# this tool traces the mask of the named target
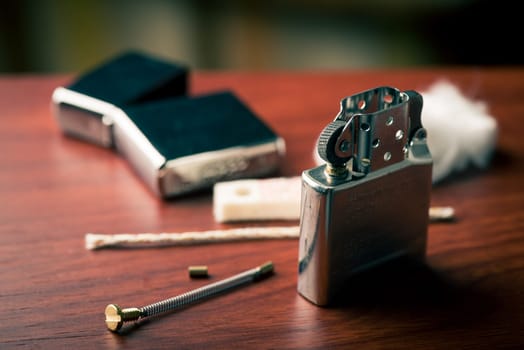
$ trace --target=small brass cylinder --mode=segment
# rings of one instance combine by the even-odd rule
[[[205,278],[209,277],[208,272],[208,267],[204,265],[197,265],[193,266],[189,266],[188,269],[189,274],[190,278]]]

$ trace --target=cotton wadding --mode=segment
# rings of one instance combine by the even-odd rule
[[[439,81],[431,86],[426,92],[422,92],[423,99],[422,120],[423,125],[427,130],[428,137],[427,142],[433,158],[433,183],[437,183],[448,176],[462,171],[472,165],[482,169],[489,165],[495,147],[498,127],[495,119],[489,115],[487,106],[484,102],[471,100],[464,96],[456,86],[446,81]]]

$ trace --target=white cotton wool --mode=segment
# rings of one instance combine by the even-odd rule
[[[433,183],[437,183],[450,175],[464,170],[472,165],[482,169],[488,166],[495,147],[497,132],[497,124],[495,119],[488,114],[487,107],[484,102],[471,100],[464,96],[456,86],[446,81],[439,81],[430,86],[428,90],[421,93],[423,97],[422,124],[427,129],[428,139],[428,146],[433,158]]]
[[[489,115],[486,104],[481,101],[473,101],[464,96],[456,86],[445,80],[441,80],[431,85],[425,92],[421,92],[423,97],[422,124],[426,128],[428,136],[428,144],[433,160],[433,169],[432,180],[434,184],[453,174],[459,173],[472,165],[482,169],[488,166],[495,147],[498,127],[495,119]],[[315,145],[314,156],[315,163],[319,165],[324,163],[317,153]]]

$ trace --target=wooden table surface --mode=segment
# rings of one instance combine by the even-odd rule
[[[149,249],[85,250],[84,233],[158,232],[200,230],[245,226],[214,223],[211,191],[167,201],[156,198],[117,153],[62,136],[50,112],[50,96],[55,87],[67,83],[72,76],[0,76],[0,348],[128,348],[283,349],[336,348],[465,349],[522,348],[524,341],[524,68],[470,68],[329,72],[195,72],[190,79],[192,95],[230,88],[286,140],[287,152],[279,176],[293,176],[314,165],[312,154],[317,134],[338,113],[340,98],[381,85],[422,91],[441,78],[458,85],[468,97],[485,101],[499,124],[499,138],[490,168],[459,174],[432,189],[432,205],[452,205],[456,210],[457,222],[430,224],[426,264],[418,267],[396,262],[354,280],[348,295],[335,307],[320,308],[308,302],[296,292],[298,243],[295,239]],[[145,322],[123,335],[111,333],[105,327],[103,310],[108,303],[137,308],[259,265],[268,260],[275,262],[274,276],[177,312]],[[210,280],[189,280],[187,273],[188,265],[209,265]],[[298,225],[298,221],[260,224]]]

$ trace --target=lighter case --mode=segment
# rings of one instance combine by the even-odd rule
[[[225,91],[194,97],[187,97],[187,69],[182,66],[154,58],[140,53],[130,52],[117,57],[85,74],[68,86],[55,88],[52,98],[52,108],[59,125],[65,134],[108,148],[113,148],[126,158],[132,167],[154,193],[163,198],[168,198],[212,187],[215,182],[241,178],[264,176],[276,171],[285,152],[285,142],[240,100],[231,92]]]
[[[54,91],[52,97],[52,103],[53,113],[62,131],[67,135],[104,147],[111,148],[115,146],[115,142],[113,129],[114,125],[112,114],[115,109],[126,107],[168,98],[186,96],[188,87],[188,70],[185,66],[167,61],[138,51],[129,51],[118,55],[102,63],[86,72],[66,86],[57,87]]]
[[[432,159],[426,143],[426,132],[421,123],[422,96],[414,91],[403,92],[391,87],[378,87],[341,100],[340,114],[322,131],[318,141],[318,153],[327,163],[303,172],[302,179],[298,279],[298,292],[312,303],[323,306],[331,304],[347,286],[353,275],[376,265],[406,254],[422,260],[425,256],[431,184]]]

